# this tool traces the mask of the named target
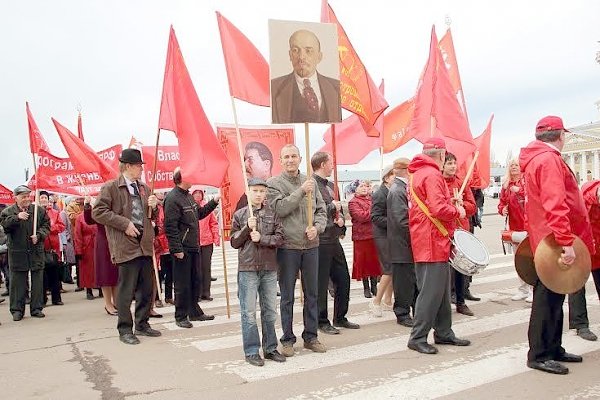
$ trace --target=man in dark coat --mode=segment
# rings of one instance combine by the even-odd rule
[[[414,311],[417,289],[409,227],[408,202],[407,192],[408,176],[407,170],[410,160],[406,158],[400,158],[394,162],[394,170],[395,178],[387,198],[387,221],[388,225],[387,234],[389,253],[389,261],[392,265],[392,272],[395,301],[393,309],[396,315],[398,324],[408,327],[413,327],[413,320],[410,314],[411,306]]]
[[[36,208],[31,201],[30,195],[31,191],[27,186],[21,185],[14,190],[15,204],[3,210],[0,216],[0,222],[8,238],[8,258],[11,271],[10,288],[10,309],[14,321],[20,321],[23,317],[25,310],[28,274],[31,273],[31,292],[30,315],[37,318],[43,318],[43,285],[44,255],[44,241],[50,232],[50,222],[43,207],[37,207],[37,228],[34,236],[34,213]]]

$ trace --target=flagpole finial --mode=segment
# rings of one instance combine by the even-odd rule
[[[445,23],[448,28],[450,28],[452,21],[449,15],[450,14],[446,14],[445,19]]]
[[[79,103],[77,103],[76,109],[80,115],[81,113],[82,107],[80,101]]]

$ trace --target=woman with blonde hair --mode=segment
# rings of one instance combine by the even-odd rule
[[[520,168],[519,161],[515,158],[508,163],[506,174],[503,180],[499,199],[498,212],[507,218],[507,229],[514,231],[525,231],[524,205],[525,199],[525,183]],[[512,300],[516,301],[525,299],[529,303],[533,302],[533,294],[531,286],[520,279],[521,284],[518,288],[518,293],[513,296]],[[513,249],[516,249],[516,245],[513,245]]]

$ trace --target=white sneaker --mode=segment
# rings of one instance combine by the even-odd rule
[[[511,299],[513,301],[517,301],[524,300],[529,296],[525,293],[519,292],[518,293],[514,295]]]
[[[393,304],[388,304],[382,301],[381,305],[382,311],[393,311]]]
[[[373,300],[369,303],[369,308],[374,317],[382,317],[382,309],[381,305],[376,305]]]
[[[529,294],[526,298],[525,301],[528,303],[532,303],[533,301],[533,294]]]

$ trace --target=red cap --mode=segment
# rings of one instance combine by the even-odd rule
[[[440,149],[446,149],[446,145],[444,139],[437,137],[433,137],[428,139],[423,143],[423,150]]]
[[[536,126],[536,133],[541,133],[549,131],[558,130],[562,130],[566,132],[571,132],[564,128],[563,122],[561,118],[557,116],[546,116],[539,121]]]

